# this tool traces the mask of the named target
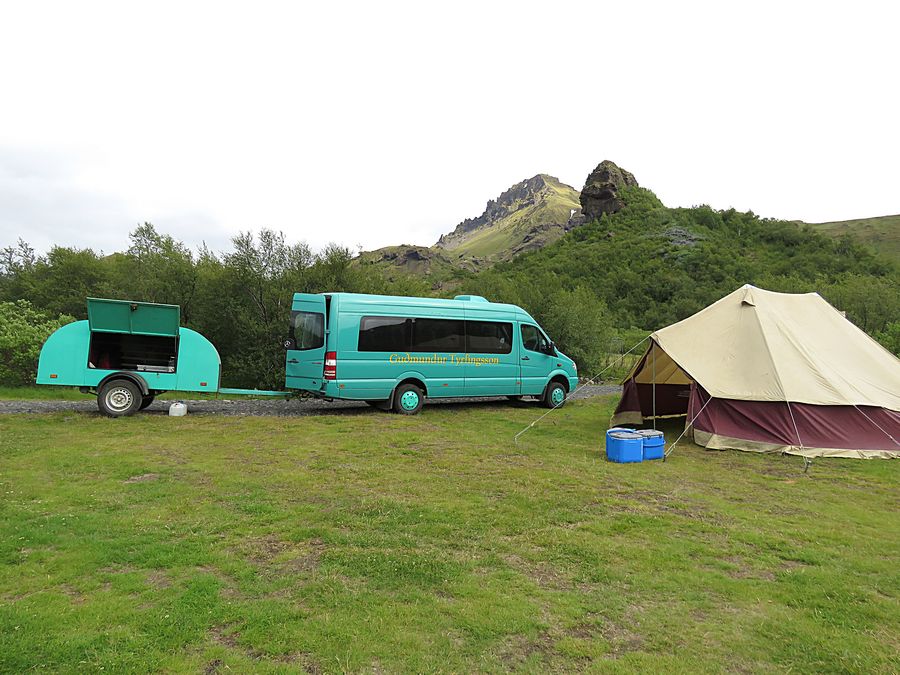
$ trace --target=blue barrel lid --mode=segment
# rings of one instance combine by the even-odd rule
[[[662,431],[655,430],[651,429],[645,429],[634,432],[641,436],[646,438],[665,437]]]
[[[610,437],[621,440],[641,440],[642,436],[630,430],[611,430],[607,433]]]

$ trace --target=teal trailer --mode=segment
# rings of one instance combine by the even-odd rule
[[[286,387],[328,399],[360,400],[403,414],[417,414],[425,398],[503,396],[515,399],[532,396],[550,407],[560,407],[577,384],[576,364],[556,347],[532,316],[516,305],[492,303],[479,296],[457,296],[455,300],[342,293],[310,294],[296,293],[293,298],[290,335],[286,342]]]
[[[214,345],[199,332],[180,326],[180,306],[174,305],[92,298],[87,301],[88,319],[67,324],[53,333],[43,345],[39,358],[37,384],[75,386],[85,393],[96,394],[100,411],[111,417],[128,415],[149,406],[157,395],[168,391],[289,396],[288,392],[220,388],[221,359]]]

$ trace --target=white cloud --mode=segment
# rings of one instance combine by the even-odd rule
[[[148,220],[192,245],[204,240],[220,249],[237,230],[270,226],[319,248],[330,241],[370,248],[400,242],[428,244],[513,183],[543,171],[578,187],[597,162],[608,157],[621,164],[670,205],[707,204],[753,210],[763,215],[816,221],[900,213],[895,159],[900,153],[893,29],[900,17],[890,4],[801,3],[626,3],[606,8],[599,3],[253,3],[176,3],[17,3],[0,14],[0,93],[0,163],[37,162],[34,182],[0,172],[0,245],[23,235],[41,248],[51,242],[116,250],[136,223]]]

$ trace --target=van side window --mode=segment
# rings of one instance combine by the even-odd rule
[[[385,352],[404,351],[408,349],[410,320],[402,317],[386,317],[369,316],[361,318],[358,345],[358,352]]]
[[[467,343],[466,352],[471,353],[507,354],[511,352],[512,346],[512,323],[480,321],[466,321],[466,328]]]
[[[464,324],[463,320],[427,319],[416,318],[413,322],[412,338],[410,352],[465,352],[465,339]]]
[[[537,327],[529,324],[522,324],[521,327],[522,340],[524,348],[535,352],[544,352],[547,347],[546,340]]]

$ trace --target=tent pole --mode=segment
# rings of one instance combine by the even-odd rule
[[[652,403],[653,425],[653,429],[656,430],[656,394],[655,390],[656,384],[655,352],[655,342],[651,342],[652,358]]]

